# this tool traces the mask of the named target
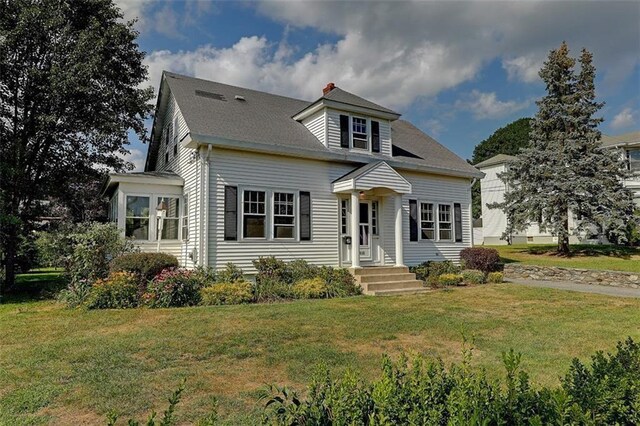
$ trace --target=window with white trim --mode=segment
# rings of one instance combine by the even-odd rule
[[[158,197],[158,204],[162,201],[164,201],[167,207],[166,215],[164,219],[161,237],[162,240],[179,240],[180,216],[180,207],[179,198],[167,197]]]
[[[243,238],[266,238],[266,191],[245,190],[243,193]]]
[[[640,172],[640,149],[628,149],[627,152],[628,167],[630,171],[635,172]]]
[[[294,200],[295,198],[293,193],[279,192],[273,192],[273,238],[278,239],[290,239],[295,238],[295,205]]]
[[[150,197],[146,196],[126,196],[126,203],[125,228],[125,236],[140,240],[149,240],[150,209]]]
[[[420,203],[420,217],[421,239],[431,240],[435,240],[435,229],[434,206],[432,203]]]
[[[439,240],[453,240],[452,223],[452,212],[451,205],[447,204],[438,204],[438,224]]]
[[[352,142],[353,148],[363,149],[368,150],[368,141],[367,120],[364,118],[352,117]]]
[[[347,221],[349,205],[349,200],[345,199],[341,199],[341,234],[347,234]]]
[[[183,200],[182,222],[181,224],[182,228],[182,240],[189,240],[189,198],[188,194],[185,194]]]

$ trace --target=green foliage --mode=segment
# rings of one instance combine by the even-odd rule
[[[237,281],[233,282],[221,282],[205,287],[200,290],[202,305],[224,305],[243,304],[252,302],[254,297],[253,295],[251,282],[243,281]]]
[[[139,305],[138,286],[139,279],[135,274],[128,272],[113,272],[105,279],[98,280],[92,285],[86,300],[86,306],[90,309],[113,309],[132,308]]]
[[[133,273],[140,276],[142,280],[146,282],[151,280],[162,271],[166,269],[179,267],[179,263],[176,257],[170,254],[164,253],[127,253],[117,257],[110,262],[109,267],[111,272],[119,272],[124,271]]]
[[[200,291],[202,283],[197,274],[190,270],[174,268],[176,269],[166,269],[156,276],[148,285],[147,290],[143,295],[143,300],[146,305],[155,308],[179,307],[186,306],[193,306],[200,303]]]
[[[233,263],[229,262],[223,270],[217,272],[215,276],[215,282],[232,283],[238,281],[244,281],[244,275],[242,270]]]
[[[267,257],[260,257],[259,259],[252,261],[254,266],[257,271],[256,278],[256,283],[267,282],[277,282],[291,284],[292,282],[291,273],[285,262],[272,256]]]
[[[489,380],[484,370],[471,367],[472,348],[463,349],[463,362],[446,367],[441,360],[416,356],[410,361],[404,354],[395,362],[385,355],[382,361],[382,376],[368,384],[349,371],[334,379],[324,366],[312,378],[306,398],[300,397],[296,391],[286,387],[271,385],[260,390],[259,399],[263,404],[263,424],[280,425],[381,425],[404,424],[447,425],[495,425],[590,424],[638,424],[640,412],[639,400],[640,386],[640,352],[637,345],[630,339],[619,345],[617,354],[607,357],[597,353],[593,360],[591,369],[585,368],[579,361],[575,361],[561,388],[535,388],[530,382],[528,374],[521,369],[521,355],[512,350],[503,354],[502,359],[505,370],[505,383]]]
[[[291,299],[295,297],[292,284],[280,281],[270,278],[263,278],[260,280],[256,280],[254,290],[255,300],[258,302],[265,302],[276,301],[286,299]]]
[[[287,265],[292,282],[296,283],[302,280],[310,279],[319,276],[320,272],[320,268],[317,266],[309,264],[306,260],[299,259],[291,262]]]
[[[460,251],[460,258],[465,268],[481,270],[486,273],[496,271],[500,269],[502,265],[498,251],[496,249],[483,247],[468,247]]]
[[[449,273],[445,273],[438,276],[437,281],[438,285],[445,287],[461,285],[463,282],[463,276],[460,274]]]
[[[490,136],[486,139],[480,142],[474,149],[471,164],[477,164],[499,154],[514,155],[518,155],[521,149],[529,146],[529,138],[531,118],[521,118],[505,126],[498,129]],[[473,218],[480,218],[482,211],[480,184],[479,180],[472,186],[472,208]]]
[[[362,288],[356,283],[352,274],[346,268],[335,268],[323,266],[319,270],[319,277],[325,281],[327,286],[327,297],[345,297],[358,295],[362,293]]]
[[[327,284],[322,278],[318,277],[314,278],[310,278],[301,280],[294,284],[293,288],[293,292],[297,298],[306,299],[310,299],[321,298],[326,297],[328,290]]]
[[[487,276],[487,282],[490,283],[502,283],[504,278],[503,272],[490,272]]]
[[[483,284],[486,282],[486,278],[485,273],[479,270],[469,269],[461,271],[461,273],[464,283],[469,284]]]
[[[409,271],[416,274],[416,278],[425,282],[435,288],[438,284],[438,277],[443,274],[456,274],[460,272],[460,268],[451,261],[428,261],[409,268]]]
[[[61,290],[58,294],[57,300],[70,308],[78,307],[84,305],[91,291],[92,285],[87,279],[79,279],[71,282],[66,289]]]

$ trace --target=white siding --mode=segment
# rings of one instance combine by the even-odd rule
[[[486,176],[481,181],[481,200],[483,228],[483,238],[486,242],[495,244],[500,241],[506,245],[506,241],[500,239],[507,226],[507,221],[505,213],[499,209],[488,209],[487,204],[504,202],[505,183],[497,175],[505,171],[505,164],[498,165],[482,169]]]
[[[320,142],[326,145],[326,128],[325,111],[321,110],[303,120],[302,123]]]
[[[224,267],[227,262],[235,263],[248,273],[254,273],[252,261],[261,256],[275,256],[284,260],[303,259],[315,264],[338,265],[338,198],[331,190],[331,183],[354,168],[350,165],[241,152],[215,149],[212,155],[210,170],[211,193],[210,202],[210,236],[209,265],[218,268]],[[311,241],[291,242],[263,241],[224,241],[224,189],[225,185],[270,189],[278,190],[309,191],[311,195],[312,231]],[[239,189],[237,197],[242,197]]]
[[[335,149],[342,149],[340,143],[340,114],[349,115],[349,113],[331,109],[326,109],[327,125],[327,147]],[[381,154],[391,156],[392,151],[392,147],[390,121],[384,119],[380,119],[372,116],[371,119],[379,122],[380,126],[380,134]]]
[[[438,261],[447,260],[458,262],[460,250],[471,245],[472,231],[470,182],[468,179],[452,178],[409,172],[401,173],[412,185],[412,194],[403,196],[403,233],[405,264],[410,265],[415,265],[428,260],[434,260]],[[409,199],[438,203],[461,203],[463,242],[420,240],[416,242],[409,241]],[[393,216],[388,213],[393,211],[393,204],[390,198],[389,202],[385,204],[385,228],[393,230]],[[393,237],[393,231],[391,231],[391,237],[384,238],[385,252],[393,258],[395,250]]]
[[[410,184],[392,168],[385,163],[383,163],[359,177],[355,181],[355,187],[359,189],[368,190],[381,186],[381,182],[385,182],[385,187],[401,192],[410,192]]]

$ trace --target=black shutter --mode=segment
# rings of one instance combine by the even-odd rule
[[[225,186],[225,194],[224,217],[224,240],[237,240],[237,187],[233,186]]]
[[[310,193],[301,191],[299,194],[300,202],[300,241],[307,241],[311,240],[311,208]]]
[[[454,203],[454,219],[455,241],[458,242],[463,242],[462,227],[462,220],[461,203]]]
[[[409,200],[409,207],[410,219],[409,223],[410,233],[410,241],[418,241],[418,215],[417,200]]]
[[[349,117],[346,115],[340,115],[340,133],[341,147],[345,148],[349,148]]]
[[[375,121],[371,121],[372,133],[372,151],[375,152],[380,152],[380,139],[379,122]]]

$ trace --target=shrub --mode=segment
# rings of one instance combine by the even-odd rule
[[[287,266],[291,280],[294,283],[304,280],[311,279],[319,276],[320,268],[317,266],[309,264],[307,261],[301,259],[299,260],[295,260],[289,263]]]
[[[321,277],[316,277],[302,280],[297,282],[293,287],[293,291],[297,298],[307,299],[321,298],[326,296],[328,288],[326,283]]]
[[[125,271],[137,274],[146,282],[151,280],[157,275],[165,269],[174,268],[179,266],[177,258],[172,255],[164,253],[129,253],[119,256],[110,262],[110,272],[116,272]]]
[[[246,281],[234,281],[236,282],[218,283],[201,289],[200,292],[202,305],[228,305],[249,303],[253,301],[252,284]]]
[[[68,308],[74,308],[83,305],[86,301],[90,293],[92,286],[90,282],[86,279],[79,279],[70,283],[67,288],[60,291],[57,297],[58,301],[65,304]]]
[[[166,269],[156,276],[149,284],[146,292],[143,296],[143,300],[148,306],[156,308],[161,307],[176,307],[197,305],[200,301],[200,290],[202,286],[197,274],[190,270],[174,268],[175,269]]]
[[[294,296],[292,285],[275,279],[267,278],[263,278],[260,280],[256,280],[254,291],[256,301],[261,302],[277,301],[278,300],[295,298]]]
[[[438,277],[438,284],[442,286],[448,287],[449,286],[454,286],[462,284],[463,280],[463,276],[460,274],[454,274],[446,273],[448,274],[443,274]]]
[[[461,274],[463,278],[463,282],[469,284],[483,284],[487,281],[485,275],[482,271],[476,270],[462,270]]]
[[[244,275],[242,270],[234,264],[230,262],[228,262],[223,270],[217,272],[215,276],[215,281],[225,283],[232,283],[238,281],[244,281]]]
[[[132,308],[138,306],[139,302],[138,293],[138,278],[135,274],[128,272],[114,272],[109,275],[107,279],[97,280],[91,287],[86,302],[86,306],[90,309],[109,309]]]
[[[415,273],[417,279],[424,281],[433,287],[438,286],[438,277],[443,274],[456,274],[460,272],[460,268],[450,261],[428,261],[409,268],[410,272]]]
[[[323,279],[327,286],[327,297],[344,297],[358,295],[362,293],[362,288],[356,283],[352,274],[346,268],[335,268],[323,266],[319,270],[319,277]]]
[[[501,272],[490,272],[487,276],[487,282],[490,283],[502,283],[503,281],[503,273]]]
[[[497,271],[500,267],[500,258],[496,249],[481,247],[470,247],[463,249],[460,253],[460,258],[466,268],[480,270],[486,273]]]
[[[276,258],[274,256],[262,257],[252,262],[257,271],[256,278],[256,282],[259,283],[263,281],[277,282],[291,284],[292,282],[290,272],[285,262]]]

